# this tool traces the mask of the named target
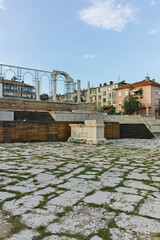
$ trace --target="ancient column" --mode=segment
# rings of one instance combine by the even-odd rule
[[[36,85],[36,100],[39,101],[40,99],[40,82],[41,81],[37,80]]]
[[[80,90],[81,81],[79,80],[77,80],[77,103],[80,103],[81,101],[81,88]]]
[[[0,81],[0,98],[3,98],[3,85]]]
[[[89,104],[90,100],[90,82],[88,80],[87,85],[87,101]]]
[[[53,82],[53,99],[52,99],[55,103],[56,101],[56,75],[53,71],[51,75]]]

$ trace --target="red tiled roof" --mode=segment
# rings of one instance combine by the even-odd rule
[[[142,87],[142,86],[146,86],[150,85],[160,87],[160,84],[154,81],[150,80],[141,80],[143,81],[132,83],[134,84],[131,84],[133,88]]]
[[[106,108],[113,107],[113,105],[105,105],[107,106],[103,106],[102,108]]]
[[[34,86],[27,84],[23,82],[18,81],[10,80],[3,79],[2,81],[1,79],[2,83],[13,85],[18,85],[26,87],[34,88]]]
[[[150,85],[158,87],[160,87],[160,84],[154,81],[150,80],[141,80],[143,81],[136,82],[132,84],[126,84],[114,90],[119,90],[127,88],[131,88],[132,89],[136,88]]]
[[[132,84],[126,84],[122,85],[122,86],[115,89],[116,90],[118,90],[128,88],[132,88],[131,85]]]

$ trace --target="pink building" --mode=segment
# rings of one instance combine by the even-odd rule
[[[145,115],[155,115],[155,113],[158,109],[160,106],[160,84],[156,82],[155,81],[154,79],[152,80],[151,81],[149,77],[146,77],[145,80],[131,84],[127,84],[116,89],[116,112],[122,111],[123,102],[125,98],[126,97],[130,94],[137,98],[138,101],[139,99],[140,105],[140,114]]]

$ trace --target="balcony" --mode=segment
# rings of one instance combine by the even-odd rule
[[[138,99],[143,98],[143,89],[141,88],[137,90],[132,89],[134,90],[131,90],[130,95],[131,95],[138,98]]]

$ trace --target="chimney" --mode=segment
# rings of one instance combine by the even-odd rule
[[[102,87],[102,84],[98,85],[101,87]]]
[[[146,76],[145,79],[147,81],[151,80],[150,79],[150,77]]]
[[[121,81],[120,83],[124,84],[125,82],[125,80]]]
[[[152,79],[153,82],[155,82],[155,79]]]
[[[114,84],[113,83],[113,81],[110,81],[110,85]]]
[[[108,84],[104,83],[103,86],[106,86]]]

